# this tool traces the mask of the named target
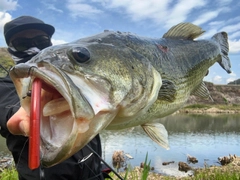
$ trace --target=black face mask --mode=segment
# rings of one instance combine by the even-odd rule
[[[28,53],[24,52],[20,52],[11,50],[11,48],[8,48],[8,52],[12,55],[18,58],[19,60],[14,62],[18,63],[17,64],[21,63],[25,63],[26,62],[36,55],[37,54],[33,54],[29,55]]]
[[[19,63],[24,63],[31,59],[34,56],[41,50],[52,45],[51,41],[49,36],[45,35],[41,35],[31,38],[17,38],[10,42],[10,46],[12,46],[8,48],[8,52],[13,56],[13,60],[18,64]],[[35,49],[37,50],[32,50]]]

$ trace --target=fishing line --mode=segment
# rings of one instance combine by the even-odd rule
[[[96,178],[101,180],[102,179],[98,176],[101,176],[101,173],[97,174],[87,165],[88,164],[83,162],[87,161],[86,160],[85,156],[79,163],[78,161],[78,164],[83,163],[85,164],[84,165],[96,176],[88,178],[87,180],[91,180]],[[89,156],[88,154],[87,160],[91,154],[93,154],[92,152]]]
[[[20,102],[18,102],[12,105],[8,105],[4,107],[7,108],[9,108],[7,109],[14,107],[19,107],[20,109]]]
[[[16,170],[18,167],[19,162],[20,164],[21,157],[23,153],[25,147],[26,147],[28,141],[28,137],[25,142],[21,151],[20,152],[18,160],[16,164]]]
[[[0,67],[7,72],[8,75],[9,73],[9,72],[5,67],[0,64]]]
[[[111,167],[111,166],[107,164],[108,163],[104,161],[101,156],[100,156],[95,152],[97,151],[94,151],[87,143],[86,147],[87,147],[101,160],[107,167],[111,169],[111,171],[121,180],[125,180],[112,168]]]

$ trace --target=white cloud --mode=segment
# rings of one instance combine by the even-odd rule
[[[224,21],[213,21],[211,22],[207,25],[214,27],[221,27],[224,23]]]
[[[63,10],[62,10],[58,8],[53,4],[52,3],[48,3],[42,2],[45,6],[47,9],[52,10],[56,12],[63,13]]]
[[[201,37],[197,38],[200,39],[209,39],[210,38],[217,33],[218,33],[218,30],[214,28],[212,29],[207,30]],[[204,28],[203,30],[205,30]]]
[[[217,3],[218,4],[221,6],[227,5],[233,1],[231,0],[218,0]]]
[[[225,81],[228,83],[232,82],[236,80],[236,78],[232,77],[229,78]]]
[[[240,37],[240,31],[236,31],[238,32],[233,33],[228,36],[230,40],[231,39],[234,39],[238,37]]]
[[[222,28],[220,31],[225,31],[229,33],[235,32],[240,30],[240,23],[234,23],[233,25],[229,25]]]
[[[95,7],[85,3],[84,4],[82,0],[68,0],[67,3],[67,9],[72,12],[70,13],[72,17],[76,18],[77,17],[84,17],[91,18],[102,13],[102,10],[100,10]]]
[[[10,0],[0,0],[0,34],[3,34],[3,28],[5,24],[5,23],[9,22],[12,18],[12,16],[6,11],[12,11],[16,10],[16,9],[18,5],[18,1]]]
[[[228,74],[233,77],[237,76],[236,73],[232,72],[233,73]]]
[[[222,81],[222,77],[218,75],[217,75],[213,77],[213,82],[216,83],[221,83]]]
[[[10,14],[9,13],[1,12],[0,13],[0,33],[3,34],[3,28],[5,24],[5,23],[9,22],[12,18]]]
[[[118,0],[114,0],[113,3],[113,4],[116,8],[118,5],[119,7],[123,7],[128,14],[131,15],[132,19],[136,20],[140,20],[147,19],[151,17],[154,19],[157,16],[163,14],[165,14],[167,9],[168,3],[168,1],[164,0],[162,2],[152,1],[154,0],[142,1],[135,0],[131,1],[122,1],[120,4]],[[158,18],[161,19],[161,16]]]
[[[224,22],[223,24],[225,24],[238,23],[240,20],[240,16],[233,16],[235,17],[231,17],[225,21]]]
[[[97,2],[101,4],[103,7],[108,9],[113,10],[116,12],[118,11],[125,16],[129,17],[132,21],[137,21],[150,20],[157,24],[157,25],[161,24],[165,26],[167,29],[174,25],[178,24],[177,23],[185,21],[190,13],[191,12],[198,8],[200,8],[207,4],[207,0],[183,0],[175,1],[163,0],[159,1],[155,0],[130,0],[132,1],[126,0],[92,0],[93,2]]]
[[[57,45],[62,44],[68,43],[67,42],[63,40],[51,39],[53,45]]]
[[[180,0],[172,9],[172,10],[170,9],[167,15],[167,21],[166,19],[167,27],[170,27],[177,24],[177,23],[184,22],[187,18],[190,13],[196,9],[199,8],[204,7],[202,6],[206,5],[207,1],[203,0],[197,0],[199,1],[191,0]]]
[[[10,0],[1,0],[0,3],[0,11],[2,11],[3,12],[16,10],[18,1]]]
[[[211,20],[212,19],[216,18],[219,14],[220,12],[220,10],[218,10],[214,11],[206,12],[200,15],[197,20],[193,21],[193,24],[200,25],[205,23]]]
[[[236,40],[229,40],[229,51],[233,53],[239,53],[240,51],[240,39]]]

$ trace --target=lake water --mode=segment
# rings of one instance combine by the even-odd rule
[[[126,153],[131,155],[134,159],[128,160],[128,162],[133,166],[139,166],[142,161],[143,163],[147,152],[148,154],[148,159],[151,160],[151,164],[155,169],[154,171],[168,175],[183,176],[187,175],[186,173],[178,170],[178,162],[180,161],[187,162],[187,154],[195,157],[199,160],[197,164],[191,164],[192,167],[203,167],[204,163],[208,165],[219,165],[217,162],[219,156],[227,156],[230,154],[240,155],[240,115],[197,115],[176,114],[159,120],[166,128],[169,134],[169,141],[170,149],[166,150],[161,147],[151,140],[140,127],[135,128],[122,131],[105,131],[101,134],[102,136],[103,158],[111,165],[113,151],[122,150]],[[167,166],[163,166],[161,162],[173,161],[176,162]]]
[[[169,141],[170,149],[166,150],[161,147],[151,140],[140,127],[133,128],[119,131],[105,131],[101,133],[102,146],[103,150],[103,159],[110,165],[112,165],[112,156],[114,151],[122,150],[125,153],[129,154],[134,158],[126,162],[132,166],[139,166],[142,161],[143,163],[148,152],[148,159],[151,160],[151,164],[155,169],[154,171],[168,175],[183,176],[187,175],[186,173],[178,171],[178,162],[180,161],[187,162],[187,155],[195,156],[198,160],[197,164],[191,164],[192,167],[203,167],[204,163],[208,165],[219,165],[217,162],[217,158],[221,156],[227,156],[230,154],[240,155],[240,114],[203,115],[177,114],[158,120],[167,128],[169,135]],[[4,139],[0,137],[0,151],[4,151],[7,152]],[[167,162],[170,161],[176,162],[167,166],[163,166],[161,162]]]

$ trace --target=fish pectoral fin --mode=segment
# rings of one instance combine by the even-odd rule
[[[179,39],[183,39],[192,40],[198,37],[204,33],[206,31],[203,31],[201,27],[195,25],[190,23],[180,23],[175,26],[174,26],[168,30],[168,32],[163,35],[163,38]]]
[[[192,92],[192,96],[193,95],[207,99],[209,99],[213,101],[214,101],[211,96],[209,91],[206,86],[204,82],[202,80],[202,83]]]
[[[147,123],[142,125],[141,125],[143,129],[152,140],[164,148],[168,150],[169,149],[168,134],[167,130],[165,129],[164,125],[163,125],[159,123]]]
[[[174,102],[176,98],[176,91],[177,93],[176,87],[173,82],[172,82],[168,80],[163,79],[162,81],[162,85],[159,91],[158,98],[160,100],[164,100],[170,102]]]

